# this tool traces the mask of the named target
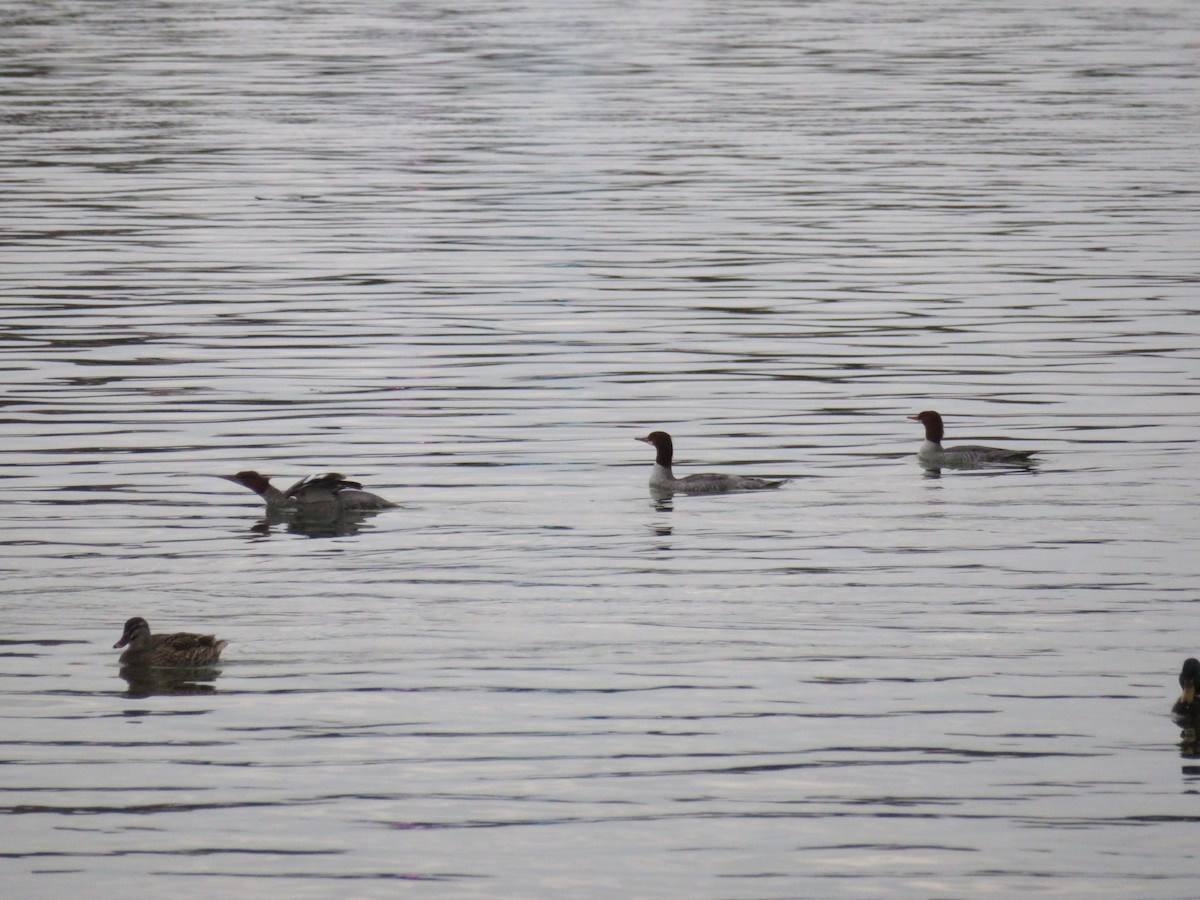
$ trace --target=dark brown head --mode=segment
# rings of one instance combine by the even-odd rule
[[[673,455],[673,442],[670,435],[662,431],[654,431],[644,437],[635,438],[639,441],[650,444],[656,448],[656,463],[668,468],[671,466]]]
[[[921,422],[925,426],[926,439],[936,443],[940,443],[944,435],[944,428],[942,419],[939,413],[931,410],[927,410],[916,415],[907,417],[908,419]]]
[[[117,649],[123,647],[139,638],[150,634],[150,630],[147,622],[143,617],[132,617],[125,624],[122,636],[118,642],[113,645],[113,649]]]
[[[1195,700],[1197,687],[1200,686],[1200,660],[1193,658],[1188,658],[1184,663],[1179,677],[1179,681],[1182,691],[1180,702],[1189,705]]]
[[[245,470],[231,476],[217,476],[223,479],[241,485],[250,489],[261,496],[265,495],[271,487],[269,477],[252,470]]]

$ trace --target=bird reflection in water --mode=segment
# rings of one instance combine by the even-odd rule
[[[250,527],[250,531],[266,537],[281,526],[289,533],[313,537],[338,537],[354,535],[358,533],[369,519],[374,518],[378,511],[348,511],[326,515],[315,515],[307,512],[283,510],[273,510]]]
[[[126,696],[134,698],[143,698],[156,695],[173,696],[211,694],[216,692],[215,681],[221,670],[212,667],[190,668],[157,668],[146,666],[123,666],[120,670],[120,675],[128,685]]]
[[[657,491],[652,489],[650,493],[652,506],[656,511],[663,512],[671,512],[673,509],[673,492],[667,491]]]
[[[1188,759],[1194,759],[1200,757],[1200,741],[1197,737],[1197,731],[1195,723],[1183,727],[1180,733],[1180,740],[1179,744],[1181,757]],[[1193,774],[1200,773],[1200,767],[1191,767]]]

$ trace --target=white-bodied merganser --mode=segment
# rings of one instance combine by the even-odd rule
[[[1200,661],[1195,658],[1187,658],[1184,663],[1178,680],[1182,690],[1181,695],[1174,705],[1172,711],[1175,716],[1181,718],[1200,718],[1200,703],[1197,703],[1197,689],[1200,684]]]
[[[651,474],[650,485],[652,490],[688,493],[715,493],[776,488],[783,484],[788,479],[770,480],[757,477],[706,473],[688,475],[682,478],[675,478],[672,471],[673,441],[668,433],[656,431],[635,440],[653,445],[656,449],[656,460]]]
[[[941,442],[944,435],[943,420],[938,412],[928,410],[907,418],[923,423],[925,430],[925,439],[920,448],[918,457],[922,464],[930,467],[969,468],[993,465],[1027,465],[1032,462],[1031,456],[1038,451],[1019,451],[976,445],[965,445],[943,448]]]
[[[126,621],[121,639],[113,645],[114,650],[129,645],[119,659],[119,663],[130,666],[169,667],[195,667],[211,665],[219,659],[221,651],[227,644],[227,640],[216,640],[214,635],[203,635],[191,633],[181,633],[152,635],[147,620],[141,617],[133,617]]]
[[[266,501],[268,510],[273,511],[293,510],[310,512],[333,513],[387,509],[397,505],[373,493],[363,490],[361,483],[349,480],[339,473],[326,473],[307,476],[294,484],[285,492],[271,485],[268,477],[254,471],[243,471],[231,476],[217,476],[253,490]]]

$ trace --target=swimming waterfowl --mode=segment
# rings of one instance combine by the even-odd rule
[[[310,475],[298,481],[284,492],[271,485],[269,477],[249,469],[230,476],[217,476],[250,489],[265,500],[268,511],[296,511],[310,513],[335,513],[393,508],[397,505],[363,488],[361,484],[334,472]]]
[[[133,617],[126,621],[121,639],[113,645],[114,650],[129,645],[119,659],[119,663],[128,666],[171,667],[199,667],[213,664],[218,661],[221,651],[227,644],[227,640],[216,640],[214,636],[190,633],[152,634],[146,620],[141,617]]]
[[[928,410],[907,418],[923,423],[925,430],[925,439],[920,448],[918,458],[923,464],[931,467],[968,468],[993,465],[1027,465],[1034,461],[1030,459],[1037,451],[1019,451],[976,445],[963,445],[946,448],[941,447],[945,429],[939,412]]]
[[[1182,692],[1179,698],[1174,705],[1172,711],[1175,716],[1186,718],[1200,717],[1200,703],[1197,703],[1197,689],[1200,684],[1200,661],[1195,658],[1187,658],[1183,664],[1179,679]]]
[[[788,479],[770,480],[758,477],[708,473],[693,474],[678,479],[672,473],[673,443],[670,435],[662,431],[655,431],[644,437],[640,437],[635,440],[650,444],[656,448],[656,459],[650,478],[650,487],[655,490],[688,493],[715,493],[776,488],[785,483]]]

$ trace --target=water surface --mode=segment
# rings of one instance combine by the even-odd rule
[[[0,14],[0,186],[4,199],[0,325],[5,450],[2,828],[5,893],[464,897],[1195,896],[1196,767],[1168,715],[1181,659],[1200,650],[1196,600],[1197,244],[1198,18],[1192,4],[821,3],[692,4],[278,3],[251,9],[218,3],[24,4]],[[336,467],[403,505],[328,534],[264,519],[257,497],[213,476],[248,468],[289,480]],[[161,630],[215,631],[231,644],[208,681],[125,681],[110,647],[132,614]],[[779,492],[652,500],[649,450],[632,439],[658,427],[675,435],[678,474],[709,469],[791,477]],[[1043,450],[1034,470],[925,473],[914,460],[920,432],[903,417],[930,407],[946,415],[948,439]]]

